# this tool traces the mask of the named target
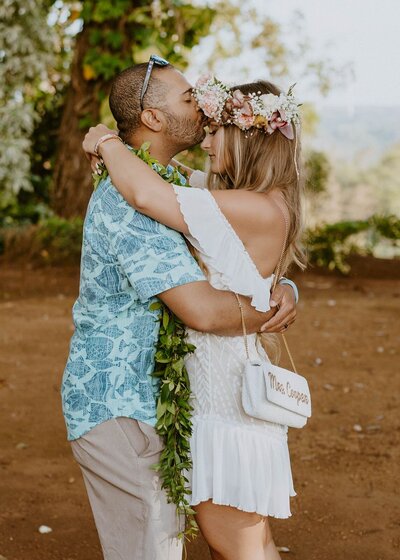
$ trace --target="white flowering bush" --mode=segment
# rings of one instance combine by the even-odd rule
[[[17,193],[22,189],[30,189],[30,153],[31,143],[30,138],[34,128],[36,116],[33,104],[33,96],[38,83],[46,80],[48,68],[52,61],[52,52],[53,44],[51,30],[47,23],[47,14],[41,0],[2,0],[0,4],[0,168],[0,192]]]

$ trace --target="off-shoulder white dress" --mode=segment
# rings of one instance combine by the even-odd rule
[[[191,450],[193,465],[191,476],[191,504],[195,505],[210,499],[216,504],[233,506],[241,510],[279,518],[290,517],[290,497],[295,495],[293,486],[287,440],[287,427],[255,419],[246,415],[241,404],[241,386],[243,369],[246,358],[243,337],[224,337],[188,329],[188,340],[196,346],[194,354],[188,357],[186,363],[190,379],[193,402],[193,434],[191,440]],[[269,307],[269,294],[274,276],[263,278],[247,252],[242,242],[220,209],[211,193],[205,189],[174,186],[182,213],[189,230],[188,240],[197,250],[208,269],[210,283],[217,289],[233,291],[251,297],[252,304],[258,311],[267,311]],[[248,335],[250,357],[254,358],[265,353],[255,335]],[[195,187],[204,184],[203,173],[194,171],[190,183]]]

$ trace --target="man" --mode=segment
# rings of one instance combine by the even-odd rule
[[[73,311],[75,328],[62,386],[63,409],[74,455],[81,467],[104,554],[105,560],[178,560],[181,556],[181,548],[176,538],[179,528],[175,507],[167,502],[158,477],[151,467],[157,462],[163,445],[155,431],[157,384],[152,375],[159,323],[157,312],[148,309],[155,298],[159,298],[192,329],[224,335],[241,335],[240,315],[234,294],[213,289],[190,254],[181,235],[137,212],[121,197],[108,178],[102,181],[90,201],[85,221],[81,267],[80,294]],[[138,65],[121,73],[114,82],[110,98],[110,106],[124,141],[136,148],[149,140],[152,155],[166,166],[175,154],[200,142],[203,136],[203,119],[192,98],[191,87],[182,74],[169,65],[160,66],[152,57],[148,65]],[[294,297],[291,286],[279,286],[272,296],[282,307],[272,323],[272,328],[278,330],[295,318]],[[258,314],[243,297],[248,332],[257,332],[272,314]]]

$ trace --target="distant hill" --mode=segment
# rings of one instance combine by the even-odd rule
[[[360,165],[365,166],[375,163],[390,146],[400,141],[400,106],[392,107],[363,107],[356,107],[351,113],[344,107],[326,107],[319,112],[320,120],[316,134],[310,143],[313,148],[327,152],[331,159],[339,159],[349,161],[357,161]]]

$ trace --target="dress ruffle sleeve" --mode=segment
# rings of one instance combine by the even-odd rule
[[[194,170],[191,175],[189,179],[189,184],[191,187],[200,188],[205,188],[206,186],[206,173],[203,172],[199,170]]]
[[[215,199],[208,190],[201,188],[193,188],[173,186],[180,206],[181,211],[190,233],[186,236],[189,241],[201,254],[206,256],[230,290],[252,298],[252,305],[259,311],[264,312],[269,310],[270,291],[274,275],[267,278],[262,277],[239,237],[220,209]],[[196,172],[196,177],[192,174],[190,184],[200,181],[200,173],[204,176],[202,172]]]

